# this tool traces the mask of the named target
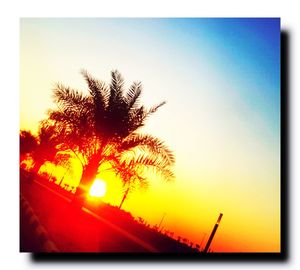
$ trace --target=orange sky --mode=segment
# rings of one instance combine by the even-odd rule
[[[153,225],[159,223],[162,217],[166,213],[162,226],[199,244],[204,236],[208,237],[221,211],[224,215],[212,245],[213,251],[230,252],[278,252],[280,248],[280,169],[279,64],[279,28],[278,21],[208,20],[136,20],[66,19],[21,19],[20,44],[20,128],[36,131],[38,122],[46,116],[45,112],[53,105],[51,98],[54,82],[60,82],[86,92],[87,87],[78,70],[85,68],[96,77],[108,82],[111,70],[117,68],[123,75],[127,85],[140,79],[144,87],[142,102],[147,105],[153,105],[167,99],[167,104],[151,117],[142,132],[153,134],[163,140],[174,151],[176,158],[175,172],[176,180],[168,184],[151,177],[149,190],[133,192],[124,203],[124,209],[144,218]],[[121,184],[113,175],[99,174],[107,183],[107,194],[102,200],[118,205],[122,199]],[[70,183],[79,181],[80,170],[75,165],[73,174],[64,179]]]

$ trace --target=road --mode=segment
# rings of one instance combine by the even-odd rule
[[[157,252],[158,250],[153,246],[125,229],[102,217],[98,214],[84,207],[81,209],[74,207],[70,202],[70,197],[52,189],[40,181],[35,180],[31,181],[22,181],[21,178],[20,189],[21,194],[32,208],[40,223],[45,229],[49,238],[56,246],[60,252]],[[30,217],[25,217],[21,211],[20,219],[21,247],[21,251],[40,251],[37,242],[35,234],[29,227],[27,220]]]

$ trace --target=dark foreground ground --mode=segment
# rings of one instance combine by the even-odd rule
[[[36,176],[28,177],[27,172],[21,171],[20,188],[20,252],[107,252],[111,253],[128,252],[136,252],[147,253],[152,252],[185,253],[198,252],[198,250],[187,245],[179,242],[153,229],[135,221],[131,215],[112,206],[102,203],[95,206],[86,205],[80,209],[76,208],[70,202],[73,195],[45,179]]]

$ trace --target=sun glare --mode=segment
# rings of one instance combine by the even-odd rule
[[[105,195],[106,191],[106,184],[103,180],[99,179],[95,179],[94,183],[93,184],[90,189],[89,194],[92,197],[103,197]]]

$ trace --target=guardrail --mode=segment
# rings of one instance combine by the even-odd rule
[[[28,250],[28,252],[47,252],[45,253],[54,252],[59,252],[59,250],[52,240],[50,240],[49,234],[41,223],[39,219],[28,202],[22,194],[20,194],[20,217],[22,217],[19,222],[23,222],[27,224],[20,224],[21,226],[25,226],[29,228],[30,231],[26,232],[32,234],[32,238],[33,236],[36,243],[37,242],[39,246],[39,250]]]

